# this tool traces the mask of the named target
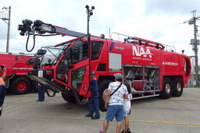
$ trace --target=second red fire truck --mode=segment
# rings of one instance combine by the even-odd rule
[[[113,74],[118,73],[122,73],[124,76],[124,83],[132,89],[133,99],[137,99],[141,98],[159,96],[163,98],[169,98],[173,96],[181,96],[183,92],[183,88],[185,88],[190,77],[191,71],[191,62],[189,57],[183,54],[180,54],[173,51],[167,51],[165,46],[163,44],[136,37],[129,36],[125,36],[124,41],[118,41],[101,37],[92,36],[89,38],[87,34],[76,32],[60,27],[49,24],[47,24],[37,20],[32,27],[33,30],[26,30],[27,25],[22,25],[18,28],[22,33],[27,32],[35,33],[35,35],[53,34],[74,36],[77,38],[49,47],[44,47],[37,52],[38,56],[41,56],[41,68],[29,72],[28,74],[31,79],[35,80],[50,89],[56,92],[61,92],[64,100],[71,103],[75,103],[84,104],[87,98],[90,97],[89,84],[89,71],[95,71],[98,80],[100,97],[99,96],[100,104],[100,109],[104,111],[104,98],[108,84],[114,80]],[[28,24],[30,28],[32,23]]]
[[[7,71],[6,76],[6,88],[14,94],[24,94],[30,92],[31,90],[35,90],[34,83],[26,74],[29,71],[33,70],[33,67],[27,64],[27,61],[32,58],[34,58],[34,56],[32,55],[27,55],[23,53],[18,53],[20,54],[14,53],[0,53],[0,66],[3,67],[1,68],[6,67]],[[0,73],[0,77],[2,74],[3,73]]]

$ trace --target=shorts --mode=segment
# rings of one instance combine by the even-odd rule
[[[130,112],[128,112],[124,110],[123,111],[123,116],[125,117],[130,115]]]
[[[123,112],[123,105],[109,105],[108,108],[106,115],[106,118],[105,119],[109,121],[113,121],[114,116],[117,122],[118,120],[118,122],[121,121],[123,121],[124,117]]]

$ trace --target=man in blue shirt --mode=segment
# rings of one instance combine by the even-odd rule
[[[38,82],[36,86],[38,89],[38,100],[36,101],[43,102],[45,99],[45,90],[44,86],[43,86],[39,83]]]
[[[98,85],[97,81],[95,77],[95,73],[93,70],[90,74],[90,86],[91,96],[89,100],[89,114],[86,115],[86,117],[91,117],[91,119],[98,119],[100,118],[99,107],[99,98]],[[95,112],[95,116],[94,114]]]

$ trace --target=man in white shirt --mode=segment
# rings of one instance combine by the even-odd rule
[[[109,125],[109,122],[113,120],[114,116],[117,122],[116,133],[120,133],[121,128],[122,126],[122,122],[124,118],[123,113],[123,109],[124,99],[127,99],[128,97],[128,93],[127,88],[124,84],[120,83],[122,82],[122,74],[118,73],[116,73],[115,75],[114,73],[115,81],[116,82],[111,82],[109,85],[108,90],[108,94],[107,92],[105,103],[105,107],[107,110],[106,116],[105,120],[103,124],[103,133],[106,133]]]

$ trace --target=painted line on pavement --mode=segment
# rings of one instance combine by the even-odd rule
[[[172,98],[168,100],[179,101],[200,101],[200,99],[178,99]]]
[[[147,123],[158,124],[167,124],[180,125],[189,125],[200,126],[200,123],[187,123],[173,122],[169,122],[155,121],[147,121]]]

